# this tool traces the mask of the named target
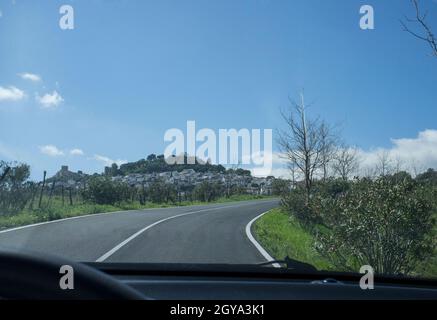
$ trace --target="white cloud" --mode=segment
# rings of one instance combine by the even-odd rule
[[[56,146],[52,145],[46,145],[44,146],[40,146],[39,148],[41,153],[49,156],[54,157],[64,156],[64,152],[58,149]]]
[[[25,96],[25,92],[13,86],[7,87],[9,88],[1,87],[0,85],[0,101],[17,101],[23,99]]]
[[[34,82],[38,82],[42,80],[40,76],[35,74],[29,73],[22,73],[18,75],[22,78],[22,79],[27,80]]]
[[[44,109],[53,109],[60,105],[64,100],[60,94],[55,90],[52,94],[45,94],[45,95],[41,97],[37,95],[36,98],[37,102],[41,104]]]
[[[71,149],[70,151],[70,155],[77,156],[83,156],[84,154],[83,150],[76,148],[75,149]]]
[[[113,160],[105,156],[99,155],[94,155],[94,160],[96,160],[103,163],[106,166],[110,166],[114,163],[115,163],[119,166],[128,162],[127,160],[123,160],[117,159],[119,160]]]
[[[419,173],[431,168],[437,168],[437,129],[428,129],[418,133],[417,137],[413,138],[405,138],[391,139],[392,145],[386,148],[379,147],[369,150],[357,149],[357,153],[359,164],[359,170],[358,174],[363,176],[377,174],[377,168],[380,162],[381,155],[385,154],[388,159],[388,166],[393,170],[397,169],[404,170],[413,174]],[[276,177],[282,177],[291,178],[291,173],[287,166],[287,160],[283,159],[280,153],[273,153],[273,168],[270,174]],[[264,175],[270,175],[267,171]]]
[[[400,164],[400,169],[415,173],[415,171],[423,171],[429,168],[437,168],[437,130],[433,129],[428,129],[418,133],[417,137],[413,138],[407,138],[391,139],[392,146],[388,148],[378,148],[367,151],[359,149],[359,154],[361,161],[361,165],[363,169],[375,168],[378,164],[381,155],[384,153],[386,154],[392,167]]]
[[[274,176],[278,178],[283,178],[290,179],[291,175],[290,171],[287,166],[287,161],[281,153],[277,152],[273,152],[271,156],[271,161],[272,167],[269,166],[269,158],[265,158],[263,152],[258,152],[260,153],[255,153],[251,155],[251,159],[252,163],[263,163],[263,160],[268,162],[265,162],[266,166],[260,165],[252,165],[246,168],[250,170],[253,176],[260,177]]]
[[[4,17],[3,16],[3,14],[1,10],[0,11],[0,18]]]

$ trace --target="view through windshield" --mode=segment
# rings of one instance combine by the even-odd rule
[[[122,0],[60,1],[0,0],[0,249],[56,255],[85,262],[263,265],[313,272],[317,270],[437,278],[436,226],[437,208],[437,38],[437,1],[279,0],[240,0],[126,1]]]

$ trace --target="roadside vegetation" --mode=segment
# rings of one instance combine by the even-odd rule
[[[311,264],[319,270],[332,270],[333,268],[329,261],[322,256],[314,247],[314,238],[310,232],[304,227],[301,224],[293,215],[289,215],[283,208],[275,208],[255,222],[254,231],[257,239],[262,245],[275,259],[282,260],[287,257],[291,258],[295,260]]]
[[[210,203],[219,203],[269,198],[269,196],[246,194],[242,188],[227,188],[221,184],[205,182],[193,187],[190,191],[181,192],[172,184],[159,180],[147,187],[139,188],[130,186],[124,183],[112,181],[110,176],[100,175],[91,176],[80,188],[66,188],[62,185],[58,186],[55,181],[47,182],[44,177],[43,181],[39,183],[29,181],[30,167],[25,164],[0,162],[0,230],[35,223],[42,222],[83,215],[109,212],[178,206],[199,205]]]
[[[388,152],[380,151],[377,166],[370,168],[360,167],[360,160],[357,149],[344,144],[337,130],[319,118],[310,118],[306,112],[303,95],[299,103],[292,103],[291,108],[282,113],[287,128],[279,134],[278,141],[282,148],[282,154],[287,161],[293,178],[292,188],[282,191],[282,204],[280,209],[272,211],[258,220],[254,227],[256,236],[264,247],[277,259],[283,259],[286,255],[294,259],[312,264],[320,269],[357,272],[364,265],[371,265],[377,274],[406,275],[428,277],[437,277],[437,172],[433,169],[413,175],[414,170]]]
[[[320,270],[329,270],[357,272],[362,265],[371,265],[377,273],[432,277],[437,277],[436,241],[437,237],[437,183],[433,187],[420,179],[432,173],[437,179],[437,172],[429,171],[415,179],[407,176],[399,182],[395,176],[380,177],[374,180],[358,179],[347,182],[336,180],[318,184],[318,188],[313,193],[310,201],[307,205],[304,190],[295,189],[282,197],[282,207],[270,211],[255,223],[254,232],[258,240],[275,259],[283,259],[287,256],[293,259],[311,264]]]

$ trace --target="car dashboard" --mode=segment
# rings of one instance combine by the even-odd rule
[[[320,273],[316,274],[294,273],[286,270],[269,267],[260,268],[252,266],[184,265],[156,265],[90,264],[93,266],[140,292],[149,299],[164,300],[370,300],[437,299],[437,287],[435,281],[414,279],[410,278],[400,280],[395,278],[375,278],[374,289],[362,290],[359,284],[360,276],[349,274],[328,274]]]

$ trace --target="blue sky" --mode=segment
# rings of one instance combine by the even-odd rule
[[[402,152],[411,153],[417,143],[426,143],[423,158],[434,144],[434,134],[437,129],[437,89],[437,59],[432,57],[426,45],[402,31],[399,19],[414,12],[408,0],[391,1],[319,0],[282,1],[264,0],[129,1],[125,0],[60,1],[0,0],[0,89],[16,88],[24,94],[16,99],[0,99],[0,159],[24,161],[32,165],[34,176],[40,176],[44,168],[53,174],[63,163],[75,170],[102,171],[105,159],[136,161],[150,153],[163,153],[165,145],[163,137],[166,130],[174,127],[184,129],[187,120],[195,120],[198,127],[218,128],[280,128],[282,124],[279,114],[280,107],[287,107],[288,96],[296,96],[303,87],[307,100],[315,102],[309,111],[341,126],[346,141],[359,147],[367,154],[379,148],[400,148],[401,142],[407,141],[410,148]],[[375,30],[362,31],[359,27],[359,7],[365,4],[373,5],[375,12]],[[75,29],[66,31],[59,28],[59,7],[64,4],[71,4],[75,11]],[[424,0],[422,4],[430,10],[430,21],[437,33],[437,2]],[[40,80],[25,78],[25,73],[39,76]],[[71,149],[80,149],[84,154],[70,155]],[[44,149],[43,146],[55,146],[57,150]],[[425,164],[433,165],[437,158]]]

